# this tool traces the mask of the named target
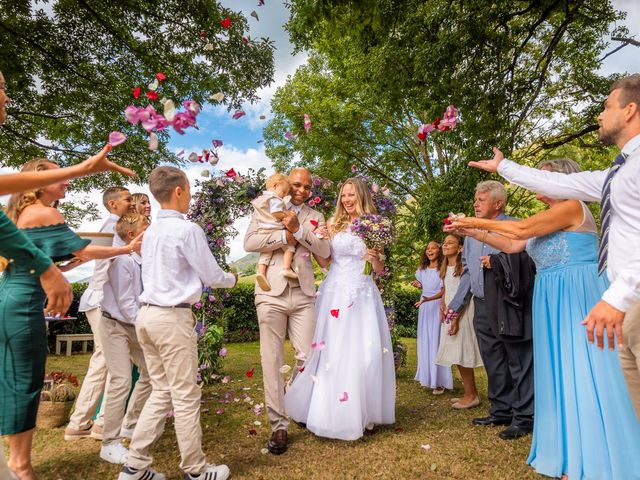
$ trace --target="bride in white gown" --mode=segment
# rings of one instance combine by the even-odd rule
[[[375,424],[393,424],[395,420],[395,373],[390,334],[381,296],[371,276],[362,274],[366,257],[371,262],[375,271],[381,271],[384,266],[376,250],[368,250],[362,240],[350,231],[350,222],[364,213],[375,213],[375,207],[365,183],[356,177],[343,183],[334,216],[329,226],[331,241],[330,271],[320,287],[316,303],[316,330],[308,358],[285,394],[286,411],[295,421],[306,424],[307,429],[319,436],[345,440],[355,440],[362,437],[365,429],[372,429]]]

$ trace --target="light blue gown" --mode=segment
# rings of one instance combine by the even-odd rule
[[[608,286],[606,278],[597,274],[597,256],[598,238],[594,232],[558,232],[530,240],[526,250],[537,265],[533,304],[533,330],[535,397],[535,421],[530,455],[527,461],[539,473],[553,478],[568,474],[569,480],[590,479],[640,479],[640,424],[637,419],[628,393],[616,351],[602,350],[588,343],[585,327],[580,324]]]

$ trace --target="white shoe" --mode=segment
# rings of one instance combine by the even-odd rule
[[[194,476],[185,472],[184,480],[225,480],[230,477],[230,472],[229,468],[225,465],[218,465],[208,464],[206,469],[198,476]],[[123,478],[118,480],[124,480]]]
[[[134,428],[129,429],[122,427],[121,428],[120,433],[120,437],[126,439],[131,440],[134,432]]]
[[[119,442],[106,445],[102,445],[100,452],[100,458],[110,463],[117,464],[125,464],[128,454],[128,450]]]
[[[118,480],[166,480],[166,476],[151,469],[137,470],[134,469],[125,465],[122,468],[118,477]]]

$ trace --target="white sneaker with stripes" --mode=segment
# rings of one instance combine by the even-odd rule
[[[230,477],[230,472],[229,468],[225,465],[218,465],[208,464],[206,469],[200,475],[196,476],[186,473],[184,475],[184,480],[225,480]]]
[[[166,476],[151,469],[139,470],[134,469],[125,465],[122,468],[118,477],[118,480],[166,480]]]

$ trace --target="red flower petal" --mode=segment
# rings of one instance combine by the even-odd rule
[[[330,313],[333,317],[338,318],[339,314],[339,309],[334,309],[329,311],[331,312]]]
[[[138,99],[141,93],[141,87],[138,86],[134,88],[133,93],[133,97],[136,99]]]
[[[157,100],[159,97],[157,92],[156,94],[156,92],[151,90],[146,93],[146,97],[151,100]]]
[[[252,368],[246,372],[246,374],[247,378],[251,378],[253,376],[254,372],[254,368]]]
[[[242,41],[246,46],[249,42],[249,38],[245,36],[242,37]]]
[[[160,72],[156,73],[156,75],[157,81],[164,81],[166,79],[166,75],[164,73]]]
[[[418,133],[417,136],[421,141],[424,141],[426,139],[427,135],[427,133],[421,132],[423,133]]]
[[[232,21],[230,17],[226,17],[220,21],[220,25],[224,28],[227,29],[231,25]]]
[[[310,220],[310,222],[314,227],[318,227],[319,222],[316,220]]]
[[[451,219],[452,218],[448,217],[444,219],[443,220],[443,224],[446,225],[450,225],[451,223]]]
[[[248,430],[248,433],[251,435],[257,435],[257,430],[253,428],[252,428]]]
[[[237,175],[236,171],[235,171],[233,167],[226,172],[225,173],[226,176],[230,178],[236,177]]]
[[[200,31],[199,33],[199,37],[202,38],[206,38],[207,36],[207,32],[205,31]]]

